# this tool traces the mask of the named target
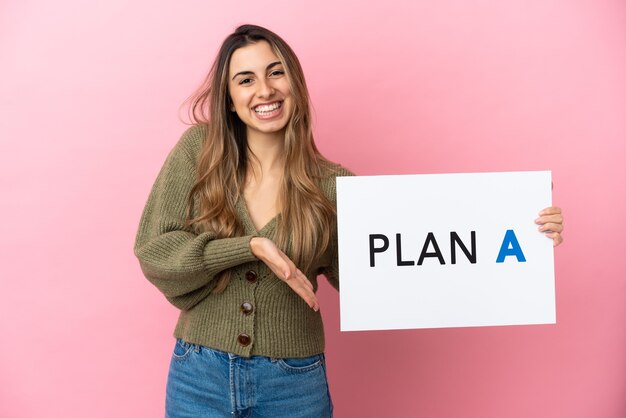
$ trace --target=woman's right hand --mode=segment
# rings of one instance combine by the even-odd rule
[[[311,283],[306,277],[284,253],[278,248],[274,242],[269,239],[261,237],[253,237],[250,242],[251,252],[268,266],[276,276],[285,282],[297,294],[315,311],[319,311],[319,305]]]

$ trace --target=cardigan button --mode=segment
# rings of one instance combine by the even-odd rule
[[[240,334],[238,337],[238,343],[244,347],[248,346],[251,342],[251,339],[249,335],[245,334]]]
[[[245,273],[245,277],[247,281],[251,283],[255,283],[257,280],[257,273],[254,271],[250,270]]]
[[[240,307],[242,313],[246,314],[247,315],[253,312],[253,308],[252,304],[248,302],[244,302]]]

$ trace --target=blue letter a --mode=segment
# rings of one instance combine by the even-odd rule
[[[505,257],[510,256],[515,256],[518,262],[526,262],[526,260],[518,241],[515,234],[513,230],[507,230],[502,244],[496,261],[498,263],[504,262]]]

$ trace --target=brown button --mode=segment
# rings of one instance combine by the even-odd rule
[[[249,345],[251,341],[251,337],[246,334],[241,334],[238,336],[238,340],[239,344],[245,347]]]
[[[253,308],[252,304],[248,302],[244,302],[240,307],[242,313],[246,314],[246,315],[250,314],[253,310]]]
[[[245,279],[251,283],[255,283],[257,280],[257,273],[254,271],[250,270],[245,273]]]

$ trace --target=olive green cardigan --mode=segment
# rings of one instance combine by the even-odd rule
[[[163,293],[170,302],[181,310],[174,336],[189,342],[244,356],[261,355],[272,357],[304,357],[324,352],[324,335],[320,312],[315,312],[289,287],[274,275],[268,267],[251,253],[249,242],[255,236],[274,238],[279,217],[274,218],[258,232],[253,225],[242,197],[237,202],[237,215],[245,231],[243,236],[230,238],[217,238],[213,232],[194,234],[184,227],[187,199],[196,178],[196,163],[205,134],[205,127],[197,125],[187,130],[170,153],[153,186],[141,218],[134,249],[144,275]],[[310,270],[305,273],[317,291],[317,273],[324,273],[334,287],[338,289],[336,224],[334,225],[330,247],[320,259],[314,261]],[[352,175],[348,170],[334,165],[328,168],[328,175],[319,182],[320,189],[332,203],[336,203],[335,176]],[[212,293],[218,273],[231,269],[231,280],[223,293]]]

